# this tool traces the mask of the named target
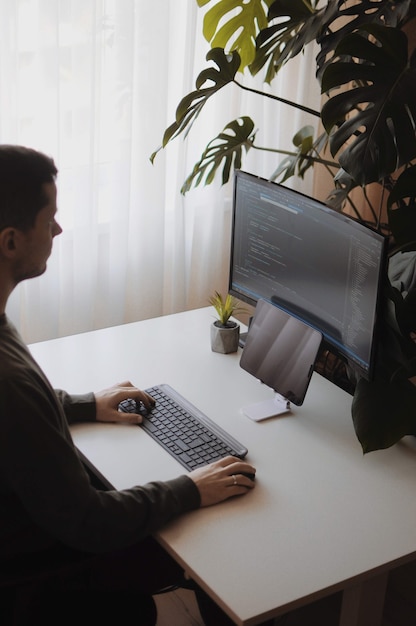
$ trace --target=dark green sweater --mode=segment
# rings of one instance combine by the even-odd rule
[[[124,547],[134,543],[184,512],[197,508],[200,502],[198,489],[190,478],[182,476],[166,482],[156,482],[120,491],[98,491],[92,485],[70,437],[68,422],[95,420],[95,402],[93,393],[75,397],[53,389],[6,315],[0,315],[0,557],[8,556],[51,547],[58,541],[79,550],[102,552]]]

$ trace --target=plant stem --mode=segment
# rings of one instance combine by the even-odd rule
[[[234,79],[233,81],[237,86],[246,91],[259,95],[267,97],[274,100],[288,105],[303,111],[319,118],[321,117],[320,112],[317,111],[310,108],[293,102],[266,92],[261,91],[256,89],[247,87],[243,85]]]
[[[306,160],[312,161],[312,162],[321,164],[326,166],[339,168],[339,166],[336,162],[330,161],[325,160],[320,157],[315,157],[308,155],[300,155],[292,151],[280,150],[282,149],[269,148],[261,146],[257,146],[253,144],[249,144],[250,149],[254,149],[262,151],[272,152],[277,154],[281,154],[287,156],[294,156],[292,157],[301,156]]]
[[[380,222],[380,215],[377,216],[376,212],[368,196],[367,189],[366,187],[363,187],[363,192],[365,199],[373,217],[374,221],[378,229]]]

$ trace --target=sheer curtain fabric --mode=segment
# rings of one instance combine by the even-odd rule
[[[8,312],[28,343],[204,306],[213,290],[226,290],[228,269],[232,184],[221,187],[219,183],[180,195],[180,187],[208,141],[222,130],[225,124],[241,114],[249,114],[256,120],[262,145],[288,147],[298,127],[314,121],[294,114],[293,110],[245,93],[230,85],[206,106],[186,143],[180,138],[157,156],[153,166],[148,157],[160,144],[164,129],[173,121],[176,106],[183,95],[193,89],[197,74],[203,69],[208,45],[202,37],[202,12],[192,0],[3,0],[0,27],[0,142],[27,145],[52,155],[58,167],[58,219],[64,231],[57,239],[44,276],[18,285],[9,303]],[[316,107],[319,99],[312,56],[299,58],[279,79],[278,93]],[[276,165],[276,157],[251,150],[243,169],[269,177]],[[302,190],[313,188],[307,180]]]

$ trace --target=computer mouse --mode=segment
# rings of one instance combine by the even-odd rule
[[[252,481],[254,482],[255,480],[255,474],[253,473],[245,472],[241,472],[242,475],[247,477],[248,478]]]

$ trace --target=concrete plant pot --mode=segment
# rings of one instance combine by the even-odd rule
[[[212,351],[224,354],[232,353],[238,351],[239,342],[240,326],[235,322],[228,322],[226,326],[223,326],[220,322],[216,321],[211,326],[211,347]]]

